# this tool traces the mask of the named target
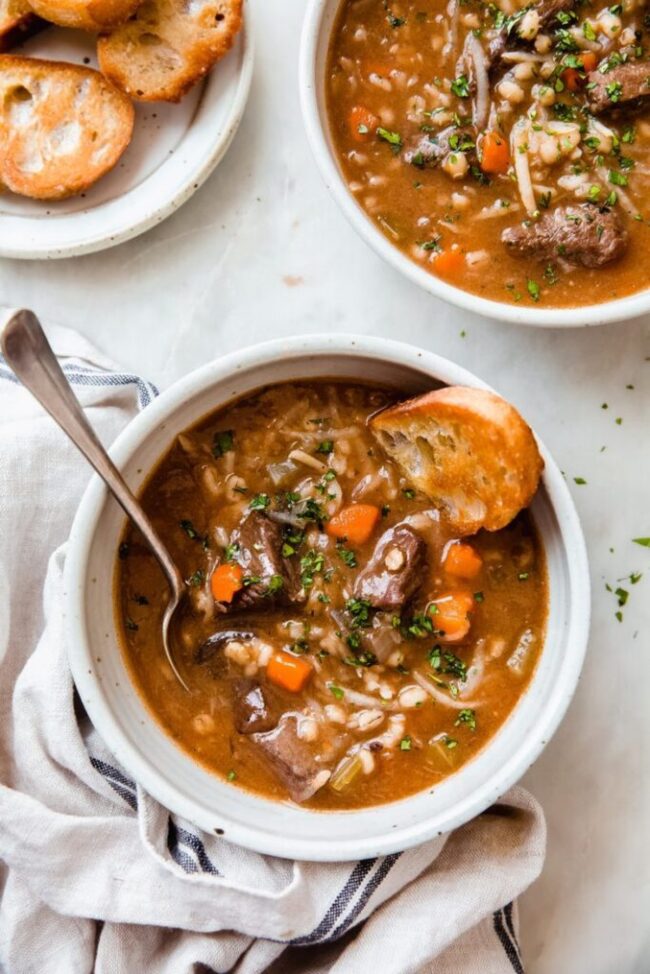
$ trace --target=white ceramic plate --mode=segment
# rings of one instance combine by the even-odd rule
[[[372,856],[401,850],[459,826],[492,804],[522,775],[552,736],[574,692],[584,655],[589,623],[589,578],[584,541],[570,493],[556,464],[540,443],[546,467],[532,510],[546,550],[550,588],[550,610],[545,644],[531,683],[508,719],[478,756],[438,785],[393,803],[346,812],[315,812],[291,803],[264,799],[209,773],[182,751],[151,716],[130,679],[116,635],[113,596],[114,560],[125,519],[97,476],[90,482],[75,519],[67,555],[64,598],[69,660],[78,691],[89,716],[115,756],[139,783],[167,808],[239,845],[281,857],[333,861]],[[224,356],[178,381],[134,419],[116,441],[110,452],[131,488],[137,492],[176,435],[214,409],[264,385],[299,378],[334,375],[392,384],[413,394],[445,383],[486,388],[484,383],[460,367],[432,353],[407,345],[382,339],[333,334],[283,339]]]
[[[245,25],[233,48],[202,84],[195,86],[179,104],[137,103],[133,140],[114,170],[83,194],[55,203],[31,200],[8,193],[0,196],[0,257],[37,259],[75,256],[111,247],[143,232],[166,218],[195,192],[222,159],[237,131],[247,100],[252,73],[253,47],[246,9]],[[13,52],[97,67],[93,35],[50,27]]]

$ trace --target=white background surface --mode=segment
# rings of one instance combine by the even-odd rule
[[[650,535],[650,320],[590,329],[551,331],[495,323],[457,311],[420,292],[380,262],[347,225],[321,184],[303,134],[296,85],[301,3],[270,4],[253,0],[257,61],[248,112],[228,156],[205,186],[172,218],[143,237],[104,253],[58,263],[0,261],[0,304],[29,306],[45,318],[80,329],[109,356],[163,386],[221,352],[271,337],[317,331],[354,331],[391,337],[431,348],[473,370],[516,404],[546,442],[569,479],[585,529],[591,562],[594,603],[592,637],[580,688],[562,728],[524,781],[543,803],[550,828],[546,872],[522,900],[522,936],[527,974],[646,974],[650,969],[650,660],[650,551],[631,543],[633,537]],[[644,571],[643,579],[632,587],[622,624],[615,620],[616,600],[604,587],[633,571]],[[587,479],[585,487],[572,483],[575,476]]]

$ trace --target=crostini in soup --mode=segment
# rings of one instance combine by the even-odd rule
[[[650,173],[646,161],[650,140],[650,52],[644,6],[636,2],[599,7],[567,0],[495,0],[343,0],[332,34],[325,81],[329,126],[335,154],[351,194],[389,241],[427,271],[454,286],[495,301],[541,307],[567,307],[607,302],[649,287],[650,277],[639,262],[650,241]]]
[[[177,438],[144,487],[142,503],[186,576],[191,604],[181,623],[181,663],[191,689],[188,694],[172,675],[161,645],[161,619],[169,594],[157,564],[137,531],[128,526],[117,557],[116,612],[129,672],[153,716],[185,752],[228,782],[268,798],[298,802],[316,810],[356,809],[393,801],[434,786],[472,759],[493,737],[526,691],[544,642],[548,601],[548,584],[544,552],[528,506],[542,470],[534,438],[515,410],[492,394],[450,389],[403,403],[395,390],[349,382],[313,380],[268,387],[223,407]],[[456,445],[473,444],[458,458],[447,444],[436,459],[437,477],[425,479],[393,449],[401,431],[407,442],[418,414],[417,438],[439,442],[453,402]],[[465,463],[464,483],[477,488],[468,513],[446,489]],[[497,452],[482,451],[480,436],[491,437]],[[454,476],[444,480],[447,461]]]

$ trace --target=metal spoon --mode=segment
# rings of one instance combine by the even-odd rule
[[[180,572],[147,515],[129,488],[88,422],[49,344],[38,319],[30,310],[17,310],[9,313],[0,327],[0,347],[7,362],[25,387],[29,390],[76,446],[101,478],[131,520],[141,532],[161,567],[171,590],[171,598],[164,612],[162,627],[163,646],[168,661],[174,674],[183,687],[190,691],[174,660],[174,642],[173,619],[186,594],[186,585]]]

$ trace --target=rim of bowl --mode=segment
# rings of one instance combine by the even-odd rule
[[[650,310],[650,288],[625,297],[601,303],[561,308],[530,308],[482,297],[448,284],[422,268],[391,243],[372,222],[347,188],[328,137],[328,122],[322,117],[320,92],[325,78],[316,76],[322,45],[330,40],[331,30],[323,40],[323,21],[333,6],[338,10],[344,0],[308,0],[301,36],[299,59],[299,91],[303,121],[311,149],[326,186],[350,223],[369,246],[385,261],[408,279],[433,295],[462,309],[498,320],[539,327],[563,327],[592,326],[635,318]]]
[[[324,828],[322,838],[276,837],[260,827],[244,825],[219,811],[226,840],[252,850],[281,857],[321,861],[345,861],[402,851],[462,825],[496,801],[523,775],[543,750],[560,723],[575,692],[586,651],[590,617],[590,582],[585,542],[573,500],[563,476],[542,441],[536,439],[544,460],[543,484],[557,522],[562,547],[567,554],[567,589],[570,593],[561,671],[538,715],[511,750],[509,756],[479,788],[458,800],[433,819],[424,815],[414,823],[394,827],[379,835],[349,840],[337,839],[335,852]],[[337,355],[352,358],[369,358],[415,370],[445,384],[462,384],[491,390],[490,386],[461,366],[424,348],[392,340],[365,336],[333,333],[278,339],[230,353],[191,372],[164,391],[128,424],[108,451],[119,469],[150,436],[160,435],[159,428],[185,401],[238,373],[281,360]],[[169,810],[212,832],[216,815],[157,771],[145,754],[132,744],[102,693],[100,683],[93,671],[93,654],[86,627],[87,560],[108,492],[98,475],[93,476],[83,496],[72,526],[65,568],[64,609],[68,658],[73,678],[91,720],[109,748],[119,751],[120,761],[146,791]],[[331,814],[354,816],[355,811],[316,813],[326,819]],[[263,807],[269,800],[248,792]],[[170,444],[161,442],[159,458]]]

